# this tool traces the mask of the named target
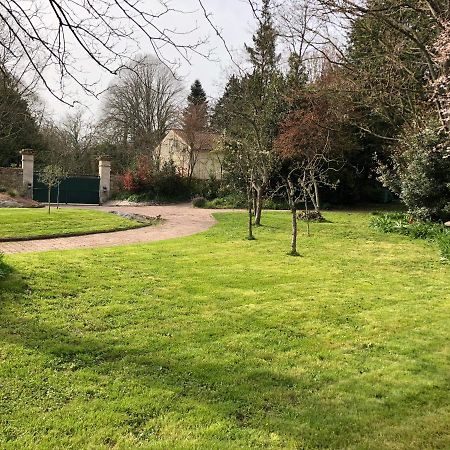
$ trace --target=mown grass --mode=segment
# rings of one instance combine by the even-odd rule
[[[441,223],[418,221],[411,220],[411,217],[405,213],[387,213],[389,214],[374,215],[370,223],[372,227],[386,233],[396,233],[408,236],[417,239],[423,239],[428,240],[436,244],[439,249],[441,254],[441,258],[443,262],[450,263],[450,228]]]
[[[139,222],[127,219],[108,213],[97,211],[78,209],[52,209],[50,215],[46,209],[6,208],[0,210],[0,240],[27,239],[57,236],[74,235],[80,235],[90,233],[123,230],[142,226]]]
[[[448,329],[450,267],[440,263],[437,250],[424,242],[397,235],[385,235],[368,228],[369,214],[328,213],[329,223],[313,225],[311,238],[300,237],[301,258],[288,257],[290,216],[286,213],[269,213],[264,216],[265,226],[257,229],[258,241],[245,241],[245,213],[218,214],[219,225],[197,236],[152,244],[109,249],[13,255],[5,258],[15,271],[0,287],[0,448],[188,449],[271,448],[389,449],[450,448],[450,415]]]

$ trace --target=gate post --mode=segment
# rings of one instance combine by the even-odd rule
[[[111,158],[106,155],[99,157],[99,166],[100,188],[100,204],[102,204],[109,199],[111,186]]]
[[[23,182],[23,186],[26,191],[26,197],[33,199],[33,186],[34,164],[34,150],[30,149],[21,149],[22,161]]]

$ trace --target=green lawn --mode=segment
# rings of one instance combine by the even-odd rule
[[[256,230],[258,241],[245,241],[245,213],[218,214],[219,225],[197,236],[151,244],[105,249],[13,255],[5,258],[15,272],[0,287],[0,448],[5,449],[200,449],[290,448],[295,449],[450,449],[449,331],[450,327],[450,267],[440,263],[437,248],[402,236],[382,234],[368,228],[369,214],[327,213],[330,223],[313,225],[311,238],[300,237],[301,258],[288,257],[290,216],[284,212],[264,215],[265,226]]]
[[[79,235],[98,232],[113,231],[134,228],[143,226],[138,222],[120,217],[113,214],[93,210],[73,209],[52,209],[50,215],[47,209],[43,208],[36,209],[14,208],[0,209],[0,240],[22,239],[54,236],[75,235]]]

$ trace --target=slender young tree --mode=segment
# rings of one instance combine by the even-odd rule
[[[245,93],[249,108],[247,110],[246,119],[251,141],[255,147],[253,187],[255,196],[255,225],[260,226],[264,198],[275,163],[275,154],[272,150],[273,142],[276,132],[277,116],[281,98],[280,94],[281,76],[278,66],[280,58],[276,51],[277,32],[274,27],[271,10],[271,0],[263,0],[258,29],[253,37],[253,46],[245,46],[252,67],[252,71],[247,80]]]
[[[260,225],[264,197],[268,187],[271,175],[276,164],[276,155],[273,151],[273,141],[276,135],[278,118],[281,102],[282,75],[279,69],[279,57],[276,52],[276,42],[277,34],[272,20],[270,0],[263,0],[261,11],[258,17],[258,27],[253,37],[253,45],[245,47],[250,65],[250,72],[244,75],[231,77],[228,83],[223,96],[217,104],[213,118],[213,123],[215,127],[225,131],[226,138],[231,143],[238,144],[241,151],[247,152],[247,159],[250,163],[246,166],[251,172],[251,176],[247,177],[252,182],[252,197],[254,195],[255,225]]]
[[[53,165],[47,165],[42,171],[39,175],[39,181],[47,186],[48,194],[48,212],[50,215],[51,209],[51,192],[52,188],[57,187],[60,183],[66,176],[65,171],[61,167]],[[58,199],[58,206],[59,204],[59,198]],[[57,196],[59,197],[59,191]]]

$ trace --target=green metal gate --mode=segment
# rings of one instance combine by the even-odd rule
[[[59,188],[59,203],[63,204],[67,203],[86,204],[100,204],[100,178],[96,176],[70,176],[61,181]],[[48,189],[46,185],[39,181],[39,174],[34,174],[33,193],[33,199],[40,202],[48,202]],[[58,200],[58,188],[54,187],[51,191],[51,202],[55,204]]]

